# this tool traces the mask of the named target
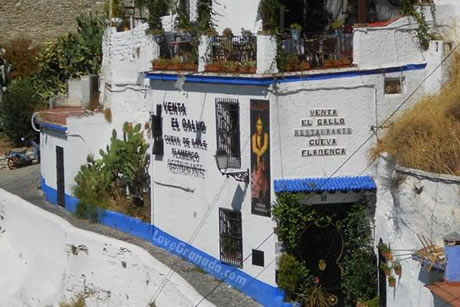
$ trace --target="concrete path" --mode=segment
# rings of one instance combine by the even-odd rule
[[[44,201],[40,186],[40,165],[34,165],[11,171],[7,169],[0,170],[0,188],[15,194],[41,208],[59,216],[65,219],[76,227],[128,242],[136,245],[146,250],[154,257],[178,274],[197,290],[201,295],[206,296],[209,301],[217,306],[261,306],[248,297],[224,283],[221,283],[192,264],[157,247],[148,242],[110,228],[100,224],[91,223],[77,218],[63,208],[55,206]]]

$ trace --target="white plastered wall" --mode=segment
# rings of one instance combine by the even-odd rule
[[[387,306],[445,306],[445,302],[439,300],[424,286],[441,280],[443,274],[435,270],[428,272],[424,271],[418,262],[410,259],[410,253],[423,247],[417,235],[423,236],[438,246],[443,247],[442,237],[451,232],[459,230],[460,224],[460,203],[459,199],[460,185],[460,177],[440,175],[401,168],[395,168],[395,163],[385,155],[376,162],[372,169],[377,186],[377,202],[375,216],[375,237],[378,242],[380,238],[386,243],[391,245],[395,260],[406,259],[401,261],[402,269],[402,275],[397,280],[396,288],[390,288],[385,284],[379,285],[387,289]]]
[[[66,221],[33,205],[18,197],[0,189],[0,260],[0,269],[2,273],[0,280],[0,306],[57,306],[62,302],[68,302],[83,293],[87,294],[86,303],[90,306],[146,306],[151,302],[170,270],[142,249],[137,246],[73,227]],[[194,306],[202,297],[183,279],[176,274],[169,277],[161,294],[156,297],[156,306]],[[206,299],[199,305],[212,306]]]
[[[166,102],[184,103],[186,110],[186,116],[168,114],[163,108],[163,137],[176,136],[180,138],[182,146],[171,145],[165,142],[164,149],[164,157],[155,159],[154,182],[154,223],[161,229],[207,253],[219,260],[219,208],[233,209],[242,212],[243,246],[243,260],[273,231],[273,223],[271,218],[251,214],[250,187],[221,175],[217,167],[214,157],[216,150],[216,119],[215,98],[238,99],[240,111],[241,171],[250,168],[250,132],[249,107],[250,99],[267,99],[265,88],[247,86],[237,87],[225,85],[213,85],[185,84],[183,93],[172,87],[173,82],[152,81],[154,104]],[[172,148],[185,149],[199,153],[199,162],[205,170],[204,178],[174,174],[168,168],[168,160],[172,158]],[[256,278],[275,286],[275,241],[273,236],[257,249],[264,251],[266,267],[254,266],[250,257],[243,265],[243,270],[253,276],[260,275]],[[204,121],[207,131],[202,134],[184,131],[182,124],[183,119]],[[183,137],[188,138],[199,138],[207,143],[207,150],[203,150],[183,147]],[[178,119],[181,131],[174,131],[171,125],[172,118]]]

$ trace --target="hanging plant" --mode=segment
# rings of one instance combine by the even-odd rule
[[[213,18],[214,13],[212,5],[212,0],[198,0],[197,3],[198,24],[198,28],[201,33],[209,33],[213,31],[215,27],[214,23]]]
[[[424,50],[428,49],[429,41],[433,38],[434,34],[427,24],[425,17],[424,10],[424,6],[419,6],[419,0],[402,0],[400,8],[402,13],[406,15],[411,16],[417,21],[418,27],[416,31],[416,35],[419,42],[420,47]],[[434,3],[431,3],[431,11],[434,15]],[[420,10],[417,9],[418,6]]]
[[[191,31],[191,21],[190,23],[189,13],[187,9],[187,1],[185,0],[179,0],[177,3],[176,12],[177,10],[177,25],[179,30],[182,30]]]
[[[161,17],[167,14],[168,6],[168,4],[166,0],[149,0],[146,4],[147,7],[149,11],[149,15],[148,19],[149,29],[150,33],[154,35],[160,34],[164,33],[162,25]]]

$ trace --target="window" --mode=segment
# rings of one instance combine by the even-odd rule
[[[228,168],[241,168],[240,139],[239,116],[239,104],[237,99],[216,99],[216,108],[217,150],[224,150],[229,157],[229,161]]]
[[[387,94],[398,94],[402,93],[402,79],[400,78],[385,78],[384,83],[384,93]]]
[[[219,223],[220,245],[220,260],[225,263],[239,267],[242,267],[242,227],[241,212],[239,212],[227,209],[219,208]]]

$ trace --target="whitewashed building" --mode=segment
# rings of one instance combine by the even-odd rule
[[[363,200],[378,206],[368,152],[375,143],[378,134],[396,114],[409,107],[421,96],[437,92],[447,77],[446,57],[454,45],[445,41],[430,41],[427,51],[420,49],[415,34],[416,25],[410,17],[393,18],[396,12],[376,6],[376,14],[386,16],[391,21],[361,24],[337,41],[334,53],[325,54],[325,44],[308,57],[307,47],[298,47],[287,39],[281,42],[283,49],[299,54],[312,62],[310,69],[291,72],[279,72],[276,63],[277,47],[275,38],[261,31],[263,24],[258,1],[221,1],[216,19],[218,32],[228,27],[236,34],[242,27],[254,32],[256,72],[248,74],[240,72],[208,72],[206,67],[218,52],[215,38],[202,36],[198,49],[198,70],[193,72],[152,70],[151,61],[161,55],[161,48],[145,31],[147,25],[143,24],[127,32],[106,31],[103,43],[104,55],[100,89],[103,108],[111,111],[111,122],[107,122],[102,113],[67,111],[66,120],[56,124],[52,116],[41,124],[42,185],[48,199],[73,210],[77,201],[72,195],[73,179],[89,153],[98,156],[98,150],[108,144],[112,129],[120,130],[125,121],[145,124],[151,122],[153,127],[151,169],[152,227],[130,225],[124,228],[115,222],[106,223],[134,233],[191,261],[266,305],[282,305],[283,294],[276,285],[277,258],[280,253],[270,208],[279,192],[304,192],[306,204],[329,204]],[[344,55],[353,62],[324,68],[322,62]],[[227,167],[218,168],[216,160],[227,157]],[[345,13],[328,2],[335,16]],[[451,15],[440,22],[449,30]],[[234,49],[248,41],[243,39],[231,44]],[[444,13],[451,7],[452,3],[445,1]],[[353,46],[343,44],[347,39]]]

